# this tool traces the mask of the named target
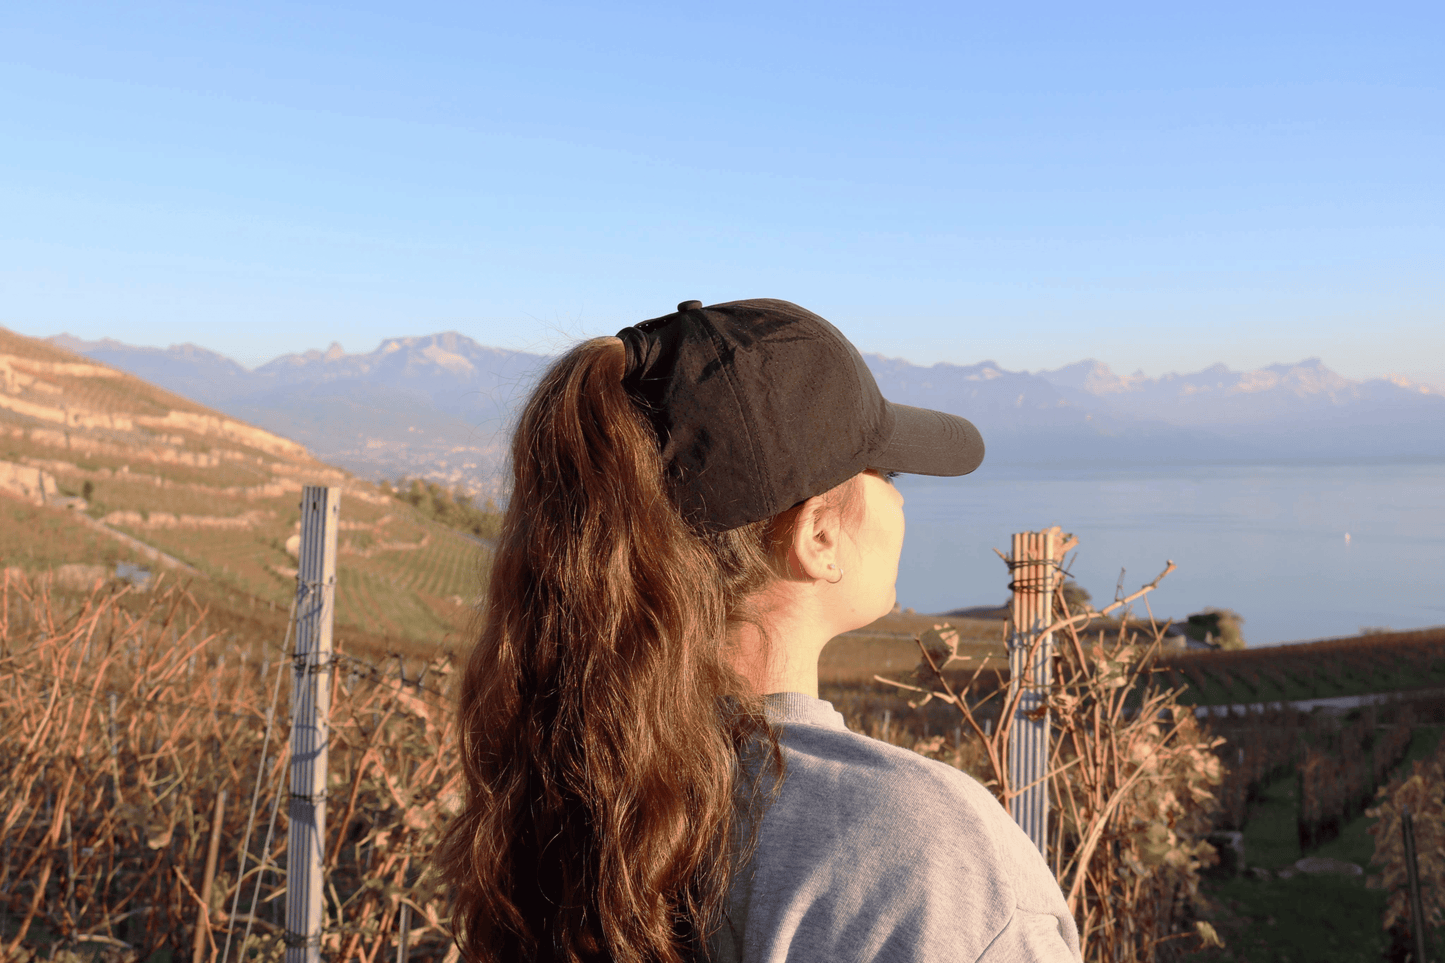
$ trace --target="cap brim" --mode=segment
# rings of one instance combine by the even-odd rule
[[[962,417],[937,411],[887,402],[895,415],[895,426],[889,442],[873,467],[905,473],[938,476],[956,476],[971,473],[981,464],[985,451],[982,437],[974,425]]]

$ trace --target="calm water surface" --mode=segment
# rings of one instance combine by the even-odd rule
[[[1210,605],[1233,609],[1245,617],[1244,636],[1251,646],[1357,633],[1362,627],[1414,628],[1445,624],[1445,464],[1195,467],[1140,471],[983,469],[957,480],[904,476],[897,480],[905,499],[906,534],[898,581],[899,604],[927,613],[1006,600],[1008,572],[992,548],[1008,553],[1011,533],[1058,525],[1080,539],[1072,573],[1100,607],[1113,598],[1122,566],[1126,595],[1154,578],[1171,558],[1178,567],[1149,598],[1155,615],[1179,618]]]

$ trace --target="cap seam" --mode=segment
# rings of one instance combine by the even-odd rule
[[[704,318],[705,325],[718,369],[725,379],[746,431],[749,456],[751,457],[755,474],[759,477],[763,487],[770,497],[775,495],[771,477],[759,455],[756,426],[752,417],[753,413],[744,403],[732,370],[735,366],[724,365],[719,346],[726,347],[724,340],[711,319]],[[708,514],[709,506],[704,506],[704,514]]]

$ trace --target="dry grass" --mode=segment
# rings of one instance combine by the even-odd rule
[[[221,789],[229,795],[221,833],[221,858],[209,910],[209,939],[225,943],[227,922],[235,924],[237,946],[249,922],[248,959],[280,959],[281,857],[288,826],[284,806],[287,726],[276,725],[267,740],[267,711],[284,667],[277,644],[247,647],[209,624],[210,614],[196,598],[178,587],[139,600],[124,590],[100,589],[71,608],[58,603],[43,587],[10,575],[0,593],[0,720],[0,763],[11,776],[0,787],[0,943],[7,959],[25,959],[39,947],[101,938],[124,959],[143,959],[159,948],[188,949],[195,930],[211,807]],[[449,942],[437,920],[438,895],[416,870],[433,845],[458,776],[446,692],[447,664],[439,661],[417,686],[401,688],[396,676],[344,658],[337,665],[331,748],[332,805],[327,841],[328,953],[373,960],[390,944],[399,903],[409,899],[419,913],[411,932],[419,960],[441,959]],[[240,878],[240,856],[259,775],[258,820],[249,840],[246,876]],[[262,658],[270,658],[267,678],[260,671]]]
[[[243,614],[237,601],[176,585],[142,597],[112,583],[88,595],[60,594],[11,572],[0,594],[0,761],[15,777],[0,790],[0,940],[15,959],[57,944],[77,946],[85,936],[105,937],[121,959],[141,959],[162,946],[185,952],[193,940],[212,806],[219,791],[227,791],[219,864],[210,905],[211,939],[223,946],[230,921],[236,946],[250,922],[249,958],[280,959],[281,861],[288,826],[284,804],[277,809],[270,847],[264,846],[272,807],[284,800],[287,728],[280,723],[266,743],[266,713],[277,679],[286,614],[266,607]],[[421,685],[402,689],[395,662],[343,661],[337,666],[330,755],[332,806],[328,821],[328,955],[373,960],[390,949],[402,900],[414,905],[415,960],[441,959],[449,943],[439,917],[444,896],[418,870],[436,837],[458,775],[447,688],[451,662],[444,654],[424,669],[416,655],[407,661],[407,678]],[[883,692],[872,698],[834,697],[853,729],[912,748],[900,698]],[[246,874],[238,881],[240,853],[258,773],[261,785]],[[965,739],[954,763],[978,772],[977,742]],[[344,659],[367,641],[341,629],[336,640]],[[257,893],[258,864],[265,853],[269,869]],[[113,736],[108,695],[116,693]]]

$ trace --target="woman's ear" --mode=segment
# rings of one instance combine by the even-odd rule
[[[806,500],[798,513],[793,529],[789,553],[789,569],[791,574],[795,565],[802,570],[800,577],[809,580],[827,580],[830,572],[829,565],[836,565],[839,539],[841,528],[837,513],[829,510],[820,495]]]

